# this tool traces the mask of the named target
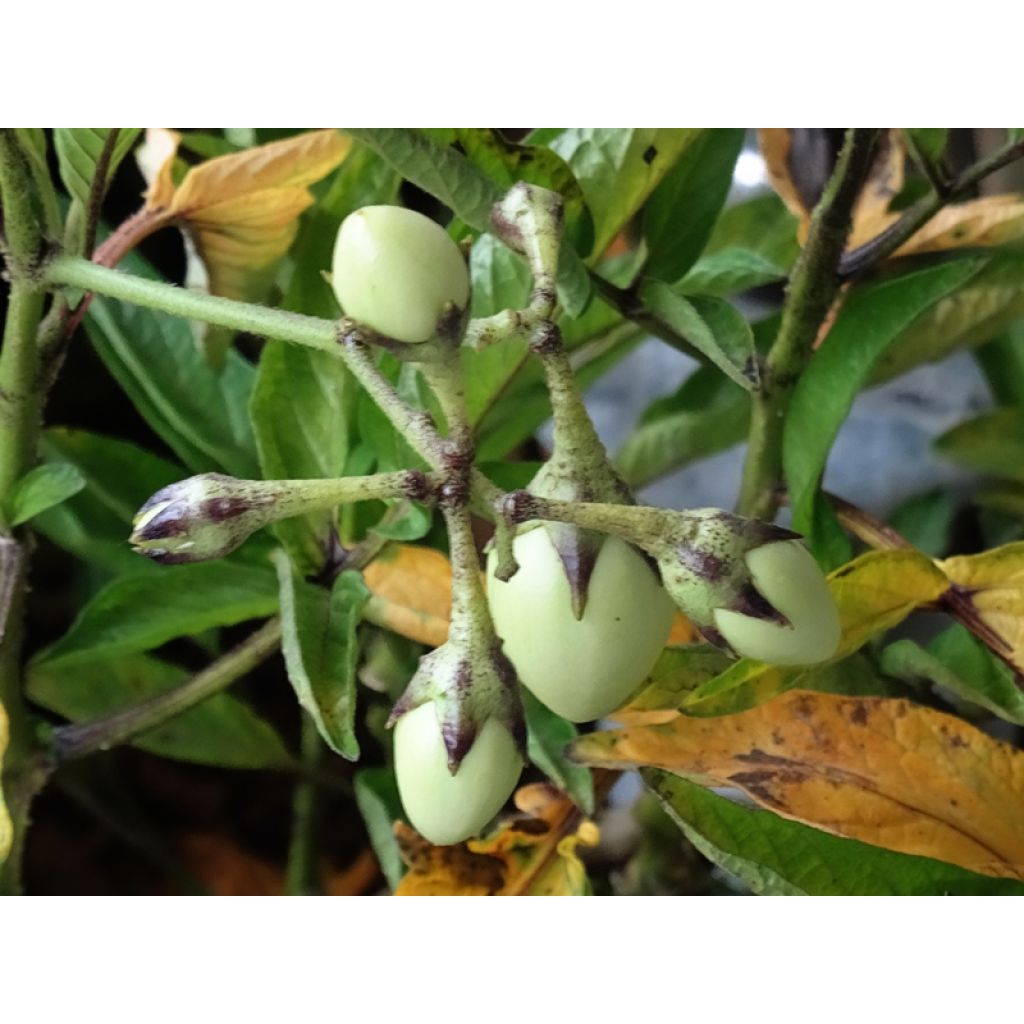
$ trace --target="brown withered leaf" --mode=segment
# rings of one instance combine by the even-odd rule
[[[737,787],[770,811],[830,832],[906,853],[929,856],[997,877],[1024,878],[1024,753],[1001,743],[960,719],[898,699],[851,697],[794,690],[754,709],[722,718],[700,719],[680,715],[666,723],[588,735],[573,743],[572,755],[584,764],[609,768],[658,767],[706,785]]]
[[[980,621],[982,628],[977,633],[995,653],[1012,663],[1018,672],[1024,672],[1024,542],[1015,542],[977,555],[957,556],[940,561],[938,565],[957,589],[957,596]]]
[[[390,546],[363,571],[364,579],[372,594],[364,613],[368,620],[410,639],[432,646],[439,646],[447,639],[451,601],[451,565],[441,552],[422,546],[396,544]]]
[[[176,223],[189,232],[208,272],[211,293],[238,299],[259,298],[275,265],[294,240],[299,215],[314,201],[308,188],[340,164],[350,150],[351,140],[333,128],[309,132],[209,160],[190,169],[176,188],[172,180],[172,170],[180,137],[166,129],[149,131],[142,163],[150,178],[145,207],[168,223]]]
[[[395,830],[408,871],[395,893],[400,896],[463,895],[506,896],[525,895],[548,896],[586,895],[589,891],[585,870],[576,853],[577,845],[596,845],[599,837],[597,828],[565,795],[544,782],[521,787],[514,797],[522,816],[511,819],[489,837],[447,847],[434,847],[403,823],[396,823]]]

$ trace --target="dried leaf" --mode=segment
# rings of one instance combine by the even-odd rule
[[[406,637],[431,646],[439,646],[447,639],[451,600],[451,569],[449,561],[442,553],[426,547],[409,545],[392,545],[364,570],[364,579],[372,595],[364,610],[364,617],[374,623]]]
[[[952,557],[937,563],[979,618],[984,628],[982,638],[991,649],[1014,664],[1019,672],[1024,672],[1024,542],[1016,542],[977,555]]]
[[[992,247],[1019,240],[1024,234],[1024,200],[1020,195],[1007,194],[985,197],[945,207],[935,214],[926,224],[895,252],[891,258],[968,247]],[[872,238],[898,219],[899,214],[887,214],[856,223],[848,248],[853,248]]]
[[[577,845],[597,845],[598,830],[566,796],[544,782],[522,787],[515,795],[515,804],[524,815],[506,823],[487,838],[447,847],[433,847],[407,826],[398,822],[394,828],[409,869],[395,895],[494,895],[503,896],[526,895],[549,896],[586,895],[590,891],[584,868],[576,854]]]
[[[785,817],[899,852],[928,856],[996,877],[1024,878],[1024,753],[995,740],[960,719],[898,699],[862,698],[793,691],[753,710],[721,718],[695,719],[680,715],[669,723],[587,735],[575,743],[571,753],[583,763],[610,768],[658,767],[709,786],[736,786],[758,803]]]
[[[305,133],[203,162],[190,170],[176,189],[171,174],[179,139],[169,132],[148,135],[143,161],[151,176],[145,206],[187,229],[208,271],[211,293],[241,299],[257,298],[265,288],[269,273],[294,240],[299,215],[314,201],[307,187],[325,176],[346,158],[352,141],[333,128]]]

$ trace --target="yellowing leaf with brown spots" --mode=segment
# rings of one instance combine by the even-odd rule
[[[626,707],[611,716],[628,724],[664,721],[673,706],[696,716],[723,715],[755,707],[798,685],[815,686],[808,680],[823,667],[791,668],[772,666],[745,658],[727,665],[722,671],[709,674],[709,668],[716,664],[713,655],[699,653],[701,648],[683,649],[676,653],[666,651],[652,673],[649,686],[641,690]],[[839,610],[842,629],[841,645],[830,665],[852,654],[872,638],[894,627],[917,608],[935,602],[948,587],[948,580],[928,557],[915,550],[871,551],[834,571],[829,577],[829,586]]]
[[[1024,878],[1024,753],[997,741],[958,718],[900,700],[793,691],[755,709],[720,718],[702,719],[679,716],[667,723],[588,735],[577,740],[571,749],[574,758],[585,764],[611,768],[658,767],[706,785],[736,787],[777,814],[841,835],[905,853],[928,856],[997,877]]]
[[[150,179],[146,208],[166,222],[179,224],[189,232],[206,267],[212,294],[243,299],[257,298],[262,294],[273,268],[294,241],[299,215],[314,201],[308,188],[343,162],[352,141],[333,128],[306,133],[206,161],[190,169],[176,189],[170,176],[179,139],[169,132],[147,135],[145,160]]]
[[[13,827],[4,801],[2,789],[0,787],[0,865],[5,861],[10,851],[13,837]],[[2,703],[0,703],[0,765],[2,765],[4,756],[8,743],[8,719]],[[0,782],[2,782],[2,774],[0,774]]]
[[[516,806],[523,814],[506,823],[487,838],[446,847],[434,847],[406,825],[396,822],[395,831],[408,870],[395,894],[401,896],[463,895],[468,896],[512,896],[521,895],[554,896],[586,895],[590,892],[585,870],[575,851],[580,844],[594,846],[599,838],[597,827],[563,794],[543,782],[522,787],[515,795]]]
[[[979,627],[973,631],[999,656],[1011,662],[1019,672],[1024,672],[1024,542],[1015,542],[977,555],[952,557],[937,563],[958,590],[957,597],[971,621],[961,620],[972,626],[976,621]]]
[[[411,545],[391,545],[363,571],[364,579],[372,595],[363,613],[369,621],[406,637],[431,646],[439,646],[447,639],[451,601],[451,569],[449,561],[442,553],[426,547]]]

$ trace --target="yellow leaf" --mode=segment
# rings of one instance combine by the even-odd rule
[[[13,838],[13,828],[3,797],[2,789],[0,789],[0,865],[5,861],[9,853]],[[2,766],[4,756],[8,743],[8,721],[5,709],[0,702],[0,766]],[[2,782],[2,773],[0,773],[0,782]]]
[[[391,545],[363,571],[364,578],[372,595],[365,609],[366,617],[376,624],[424,644],[437,647],[447,639],[451,600],[451,569],[449,561],[442,553],[430,548],[410,545]]]
[[[135,156],[140,170],[149,187],[145,194],[145,208],[152,211],[161,211],[170,206],[173,198],[175,188],[172,176],[173,168],[181,138],[180,134],[169,129],[161,128],[147,128],[145,134],[143,143],[137,148]]]
[[[839,650],[830,664],[849,656],[875,636],[894,627],[915,609],[935,602],[948,587],[948,580],[929,558],[916,550],[870,551],[830,574],[829,584],[840,613],[842,632]],[[651,724],[671,718],[673,692],[678,698],[675,706],[694,716],[731,714],[761,704],[794,687],[823,665],[808,669],[773,666],[743,658],[711,678],[707,677],[708,658],[700,659],[682,652],[675,656],[674,678],[654,676],[651,688],[642,689],[626,707],[611,716],[627,724]],[[663,661],[672,655],[666,651]]]
[[[921,253],[968,247],[992,247],[1024,238],[1024,200],[1018,195],[996,195],[944,207],[938,212],[916,233],[893,254],[892,258]],[[898,219],[898,214],[886,214],[856,224],[856,232],[851,238],[849,247],[854,248],[878,234]]]
[[[842,637],[836,660],[857,650],[872,637],[894,627],[915,609],[937,600],[947,588],[948,582],[941,570],[921,552],[915,550],[870,551],[830,574],[829,584],[840,610]]]
[[[673,622],[667,642],[669,647],[693,643],[699,640],[699,634],[691,621],[681,612],[677,612]]]
[[[939,562],[939,566],[960,592],[958,596],[972,608],[985,628],[985,641],[997,653],[1013,662],[1019,671],[1024,671],[1024,542],[1016,542],[977,555],[952,557]]]
[[[351,140],[333,128],[306,133],[203,162],[190,170],[176,189],[170,176],[178,140],[174,133],[147,134],[147,146],[152,145],[154,154],[146,157],[151,183],[146,199],[146,206],[188,230],[208,271],[211,293],[241,299],[259,298],[274,267],[295,239],[298,217],[313,201],[308,187],[339,165],[350,150]]]
[[[401,896],[465,895],[505,896],[524,895],[549,896],[587,895],[589,888],[585,871],[575,852],[578,845],[596,846],[599,836],[597,828],[566,796],[544,782],[522,787],[515,795],[515,804],[524,815],[513,819],[486,838],[446,847],[433,847],[408,826],[396,822],[395,832],[409,870],[395,893]]]
[[[958,718],[900,700],[793,691],[757,708],[721,718],[691,718],[681,715],[664,724],[591,734],[577,740],[571,749],[575,759],[586,764],[613,768],[658,767],[707,785],[736,787],[778,814],[830,832],[902,852],[932,857],[998,877],[1024,878],[1024,753],[997,741]]]

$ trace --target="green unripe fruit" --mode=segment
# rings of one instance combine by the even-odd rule
[[[342,223],[335,245],[332,270],[334,291],[346,316],[380,334],[405,343],[423,343],[435,335],[438,324],[451,304],[464,311],[469,299],[469,277],[465,259],[456,244],[439,225],[417,212],[394,206],[368,206],[351,213]]]
[[[486,721],[454,775],[450,773],[448,755],[442,736],[441,725],[434,702],[427,702],[402,715],[396,723],[394,744],[396,776],[403,806],[412,824],[421,835],[435,845],[451,845],[477,835],[499,811],[513,792],[524,764],[508,729],[492,717]]]
[[[515,538],[514,553],[520,569],[507,583],[495,579],[496,556],[492,553],[488,565],[488,600],[497,633],[522,682],[545,706],[573,722],[598,719],[619,707],[648,674],[666,643],[676,609],[653,571],[636,550],[616,537],[608,536],[602,544],[588,584],[586,602],[581,620],[575,617],[564,567],[545,528],[535,528]]]
[[[809,665],[826,661],[834,655],[838,647],[841,633],[838,611],[823,574],[811,555],[797,539],[766,544],[746,552],[746,563],[757,591],[788,620],[788,624],[748,616],[736,611],[720,608],[714,612],[715,625],[736,654],[777,665]]]

